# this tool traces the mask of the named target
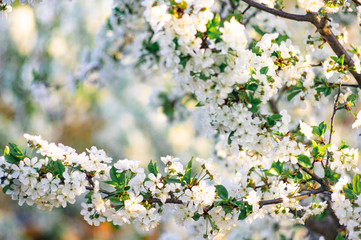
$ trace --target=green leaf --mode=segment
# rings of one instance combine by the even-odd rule
[[[339,58],[339,62],[337,62],[341,65],[345,64],[344,63],[345,55],[344,54]]]
[[[331,146],[331,144],[326,144],[320,148],[320,150],[323,154],[325,152],[327,148]]]
[[[326,86],[316,88],[316,91],[321,93],[322,91],[326,97],[330,95],[332,91],[332,90],[328,85],[324,85]]]
[[[236,131],[233,131],[229,134],[228,141],[229,146],[232,142],[232,139],[231,139]]]
[[[194,211],[194,215],[191,217],[196,221],[198,221],[200,219],[201,215],[199,213],[195,212]]]
[[[151,174],[152,173],[156,176],[158,173],[158,171],[156,163],[154,165],[152,161],[152,159],[148,165],[148,170]]]
[[[348,96],[347,101],[349,106],[355,106],[355,102],[357,99],[357,95],[355,94],[350,94],[352,95]]]
[[[345,239],[342,233],[338,233],[338,234],[335,240],[345,240]]]
[[[11,185],[8,185],[4,187],[3,186],[2,191],[5,195],[8,190],[12,190],[11,187]]]
[[[258,56],[261,56],[263,52],[263,50],[258,46],[256,46],[252,48],[252,52]]]
[[[298,91],[295,91],[291,93],[287,96],[287,101],[290,101],[297,95],[302,91],[300,90],[296,90]]]
[[[216,13],[215,18],[214,16],[213,23],[217,26],[221,25],[220,24],[221,20],[219,13]]]
[[[312,127],[313,129],[312,133],[320,137],[324,137],[323,136],[327,128],[327,125],[324,121],[320,123],[319,126],[314,126]]]
[[[275,114],[266,118],[267,121],[267,125],[271,127],[277,124],[277,120],[281,119],[283,117],[279,114]]]
[[[222,205],[222,208],[225,213],[226,214],[227,214],[231,213],[233,209],[232,208],[230,205]]]
[[[119,197],[112,197],[114,196],[108,198],[111,202],[116,203],[121,203],[122,202]]]
[[[241,211],[238,217],[238,220],[243,220],[247,218],[247,212],[245,211]]]
[[[55,176],[56,175],[62,176],[65,171],[65,168],[63,164],[60,160],[56,160],[58,161],[54,161],[53,164],[55,172]]]
[[[343,189],[346,196],[350,201],[357,199],[358,197],[352,190],[348,188],[345,188]]]
[[[168,180],[167,178],[165,182],[168,183],[181,183],[181,181],[179,179],[175,178],[168,178]]]
[[[262,36],[266,33],[267,32],[265,32],[257,25],[253,25],[252,27],[256,32]]]
[[[196,107],[201,107],[205,105],[200,102],[199,101],[196,105]]]
[[[9,163],[14,164],[18,164],[20,160],[14,157],[10,154],[10,150],[8,146],[5,146],[4,153],[5,160]]]
[[[338,57],[334,56],[330,56],[330,57],[333,61],[338,62]]]
[[[110,176],[113,182],[117,183],[120,187],[121,183],[118,178],[117,175],[117,171],[115,167],[113,166],[110,170]]]
[[[282,42],[287,40],[288,39],[289,39],[288,35],[279,35],[277,39],[275,41],[279,46]]]
[[[358,174],[354,176],[353,181],[353,190],[358,196],[360,193],[360,174],[359,176]]]
[[[331,170],[329,169],[331,168],[327,168],[325,172],[325,177],[332,181],[333,182],[337,182],[340,177],[340,175],[338,173],[334,172]]]
[[[265,67],[264,67],[260,69],[260,73],[266,75],[268,73],[269,67],[267,66]]]
[[[225,200],[229,199],[228,198],[228,192],[226,188],[222,185],[215,185],[217,195],[222,199]]]
[[[193,158],[187,163],[185,171],[185,173],[182,179],[182,180],[187,182],[189,184],[191,180],[192,163]]]
[[[187,63],[191,58],[192,57],[188,55],[184,56],[186,55],[181,55],[179,56],[180,62],[180,63],[183,67],[184,68],[186,67]]]
[[[247,84],[247,89],[252,91],[256,91],[258,87],[258,84],[253,83],[248,85]]]
[[[267,170],[266,169],[265,174],[268,176],[279,176],[280,174],[276,168],[271,168]]]
[[[240,213],[238,217],[238,220],[243,220],[247,218],[248,214],[248,212],[246,206],[244,202],[240,202],[238,206],[239,208]]]
[[[9,146],[6,146],[4,150],[4,156],[7,162],[14,164],[17,164],[26,157],[22,151],[17,145],[13,143],[9,143]]]
[[[341,140],[341,144],[340,149],[344,149],[349,148],[349,145],[346,144],[344,140]]]
[[[221,36],[221,32],[217,29],[219,28],[213,27],[209,28],[207,31],[207,35],[209,39],[216,39],[220,37]]]
[[[25,157],[22,151],[17,145],[13,143],[9,143],[10,147],[10,154],[11,154],[16,157],[21,159],[21,160],[25,158]]]
[[[302,154],[297,156],[298,162],[301,166],[308,168],[312,167],[312,164],[310,158],[307,156]]]
[[[352,201],[353,200],[358,198],[358,197],[351,189],[344,187],[343,190],[347,198]]]

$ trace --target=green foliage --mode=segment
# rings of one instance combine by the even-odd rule
[[[355,175],[352,182],[353,190],[358,196],[361,192],[360,191],[360,186],[361,184],[360,179],[360,175],[356,174],[358,175]]]
[[[262,101],[260,99],[256,98],[254,98],[252,94],[249,94],[248,97],[249,103],[253,106],[248,110],[251,111],[253,113],[257,113],[259,109],[258,105],[261,104]]]
[[[233,131],[229,134],[228,139],[228,144],[230,145],[232,142],[232,138],[234,135],[236,131]]]
[[[302,91],[303,87],[301,86],[295,86],[291,87],[288,91],[287,101],[290,101]]]
[[[152,160],[151,160],[148,165],[148,169],[149,173],[151,173],[155,175],[156,177],[158,173],[159,173],[158,168],[156,161],[155,160],[154,165]]]
[[[182,179],[182,183],[184,181],[189,184],[191,183],[191,179],[192,165],[193,157],[187,164],[186,166],[185,173]]]
[[[266,118],[267,122],[267,125],[270,127],[274,126],[278,123],[276,122],[282,119],[282,115],[278,114],[273,114],[273,115]]]
[[[287,41],[285,40],[289,39],[288,35],[280,35],[275,39],[275,43],[280,46],[282,42]]]
[[[343,190],[347,198],[352,201],[353,200],[357,199],[357,196],[354,191],[346,187],[344,187]]]
[[[307,168],[311,168],[312,166],[311,160],[308,156],[301,154],[297,156],[296,156],[298,160],[298,163],[302,166]]]
[[[213,19],[209,21],[208,22],[206,26],[207,28],[207,35],[209,39],[216,39],[220,38],[221,34],[221,31],[220,33],[219,28],[221,21],[219,14],[217,13]]]
[[[269,67],[267,66],[265,67],[264,67],[260,69],[260,73],[266,75],[268,73]]]
[[[328,167],[325,171],[325,178],[329,179],[332,182],[337,182],[340,177],[340,175],[338,173],[334,172],[329,168]]]
[[[253,25],[252,27],[258,34],[262,36],[266,34],[266,32],[261,29],[258,25]]]
[[[217,195],[222,199],[225,200],[229,199],[228,198],[228,192],[226,188],[222,185],[215,185]]]
[[[22,151],[17,145],[13,143],[9,143],[9,146],[6,146],[4,150],[4,156],[6,161],[13,164],[17,164],[26,157]]]
[[[252,206],[245,202],[241,201],[237,202],[237,204],[239,208],[240,213],[238,217],[238,220],[242,220],[246,219],[247,216],[251,213],[253,208],[252,207]]]
[[[283,167],[284,163],[279,162],[275,162],[275,160],[272,164],[270,169],[266,170],[264,170],[265,175],[268,176],[278,176],[282,174],[283,172]]]
[[[322,122],[317,126],[314,126],[312,127],[313,129],[312,133],[320,137],[324,137],[323,136],[327,128],[327,125],[324,121]]]
[[[357,99],[359,97],[355,94],[351,94],[351,95],[347,97],[347,105],[350,106],[355,106],[355,102]]]
[[[345,57],[344,53],[341,57],[331,56],[330,58],[334,61],[341,66],[344,64]]]

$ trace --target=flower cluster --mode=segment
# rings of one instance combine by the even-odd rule
[[[249,186],[251,178],[259,184],[263,179],[257,179],[255,170],[249,170],[250,177],[244,186],[241,180],[228,185],[228,189],[218,183],[223,183],[211,159],[196,158],[195,162],[199,162],[201,171],[194,174],[192,158],[184,169],[179,159],[169,156],[160,158],[165,165],[163,173],[159,170],[156,162],[149,162],[147,174],[141,166],[139,161],[126,159],[118,161],[112,165],[111,160],[104,152],[93,147],[87,153],[77,154],[74,149],[60,144],[49,143],[38,136],[25,135],[29,145],[40,157],[30,157],[23,153],[16,145],[12,144],[5,149],[5,155],[0,158],[0,181],[5,193],[11,195],[13,199],[19,200],[19,204],[37,205],[41,209],[50,209],[74,203],[78,195],[85,194],[85,200],[82,204],[81,214],[88,223],[96,226],[105,221],[121,226],[132,222],[138,225],[141,230],[148,231],[156,227],[161,220],[164,213],[177,211],[177,222],[184,224],[191,224],[200,230],[210,231],[210,236],[223,236],[236,225],[237,220],[245,219],[250,222],[270,212],[276,219],[285,216],[293,216],[289,209],[294,209],[300,212],[298,216],[294,216],[296,220],[302,222],[311,215],[320,214],[328,204],[314,202],[306,206],[299,205],[299,198],[301,190],[296,182],[287,183],[279,179],[263,189],[255,190]],[[211,229],[203,229],[205,222],[209,222]],[[273,201],[276,197],[276,204],[268,206],[267,201]]]
[[[336,215],[340,220],[340,224],[346,226],[348,233],[348,237],[351,239],[358,239],[361,234],[361,196],[359,186],[360,188],[360,178],[357,174],[354,179],[350,190],[350,179],[347,177],[343,177],[338,180],[334,187],[334,190],[332,194],[332,207],[334,210]]]

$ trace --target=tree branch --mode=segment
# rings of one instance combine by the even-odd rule
[[[293,14],[277,10],[273,8],[270,8],[264,5],[259,3],[252,0],[241,0],[244,2],[248,4],[253,7],[257,8],[261,10],[272,14],[278,16],[292,20],[298,21],[309,22],[309,19],[307,15],[308,14],[304,15]]]
[[[234,0],[229,0],[229,2],[231,6],[231,7],[233,10],[237,9],[237,5],[232,1]]]
[[[317,29],[317,30],[326,42],[330,45],[331,49],[335,52],[338,57],[345,56],[345,64],[351,68],[355,66],[355,64],[351,57],[346,50],[338,40],[331,30],[327,25],[327,18],[320,18],[317,13],[312,12],[308,12],[304,15],[293,14],[277,10],[273,8],[270,8],[262,4],[255,2],[252,0],[241,0],[253,7],[257,8],[261,10],[280,17],[296,21],[305,22],[309,22],[313,24]],[[353,70],[350,70],[350,72],[354,77],[361,89],[361,74],[359,74]]]
[[[298,200],[300,200],[313,196],[326,191],[323,187],[318,188],[313,190],[310,190],[309,192],[301,194],[297,196],[293,197],[290,198]],[[277,198],[279,199],[265,200],[259,202],[260,207],[262,207],[266,205],[276,204],[283,203],[283,199],[281,198]]]
[[[335,52],[338,57],[345,56],[345,61],[344,59],[345,64],[349,67],[353,67],[356,65],[355,64],[353,60],[346,50],[338,40],[331,30],[327,25],[327,23],[323,17],[322,19],[315,13],[308,13],[306,14],[310,16],[310,21],[317,29],[317,30],[324,39],[329,45],[334,52]],[[353,75],[357,82],[360,88],[361,88],[361,74],[360,74],[353,70],[350,70],[350,73]]]
[[[330,191],[330,187],[327,182],[315,174],[314,175],[313,171],[307,168],[302,166],[303,165],[298,164],[299,167],[313,178],[314,180],[320,184],[325,191]]]
[[[334,125],[334,121],[336,113],[339,109],[337,108],[339,100],[339,99],[341,92],[341,83],[338,88],[338,91],[336,99],[334,103],[333,112],[331,119],[330,126],[330,133],[329,140],[328,144],[331,144],[332,140]],[[327,154],[326,169],[329,163],[330,153],[327,149]]]
[[[357,6],[361,6],[361,4],[360,0],[352,0]]]

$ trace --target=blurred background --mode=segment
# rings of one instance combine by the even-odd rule
[[[146,165],[150,159],[159,160],[160,156],[171,154],[181,157],[186,162],[193,155],[206,157],[210,154],[207,139],[200,137],[196,137],[191,120],[186,121],[181,124],[171,125],[160,109],[148,105],[153,89],[152,84],[141,80],[126,69],[114,71],[107,76],[107,83],[112,87],[86,82],[80,82],[74,77],[81,66],[81,60],[87,50],[94,48],[96,36],[106,22],[112,10],[113,0],[88,0],[66,1],[48,0],[32,8],[26,5],[20,5],[17,0],[12,6],[14,10],[5,18],[0,18],[0,150],[9,142],[14,142],[26,149],[26,144],[23,134],[28,133],[41,136],[52,142],[59,142],[76,148],[79,153],[94,145],[105,150],[115,161],[126,158],[140,160]],[[6,195],[0,193],[0,239],[8,240],[23,239],[65,239],[69,240],[84,239],[158,239],[159,229],[147,236],[139,235],[131,225],[118,230],[110,224],[105,223],[98,227],[90,227],[80,216],[80,204],[71,205],[64,209],[55,209],[50,212],[26,206],[20,207]]]

